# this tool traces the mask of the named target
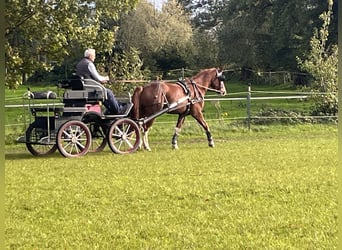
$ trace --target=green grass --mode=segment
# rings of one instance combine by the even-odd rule
[[[37,158],[30,155],[23,145],[6,147],[5,245],[7,249],[337,249],[337,183],[336,178],[337,156],[337,125],[314,125],[255,127],[250,132],[244,129],[220,130],[218,125],[212,124],[216,148],[209,148],[202,131],[188,133],[187,127],[179,138],[180,151],[172,151],[170,145],[172,126],[158,123],[149,135],[152,152],[141,151],[128,155],[116,155],[107,149],[101,153],[91,154],[75,159],[66,159],[57,153],[45,158]]]

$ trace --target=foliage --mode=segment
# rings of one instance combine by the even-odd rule
[[[52,69],[53,65],[60,65],[66,56],[70,56],[79,51],[83,51],[87,47],[93,47],[99,51],[110,51],[115,41],[115,36],[118,26],[117,21],[120,14],[129,10],[137,3],[137,0],[120,0],[116,1],[102,0],[89,1],[57,0],[46,1],[34,0],[30,1],[12,0],[6,0],[5,20],[6,20],[5,28],[6,80],[6,86],[16,88],[36,71],[48,71]]]
[[[193,68],[197,68],[201,69],[206,68],[210,68],[214,66],[221,66],[219,63],[220,59],[218,43],[214,33],[212,32],[198,29],[194,30],[193,38],[194,48],[191,55],[189,55],[190,59],[191,67]]]
[[[57,153],[45,158],[32,157],[24,148],[6,149],[5,156],[6,175],[5,204],[5,249],[236,249],[337,249],[338,184],[336,174],[337,158],[337,126],[279,126],[256,132],[231,131],[220,135],[221,129],[213,131],[213,136],[219,137],[214,148],[208,148],[204,134],[198,134],[202,139],[179,137],[183,147],[178,151],[172,151],[169,144],[169,138],[165,133],[164,123],[159,125],[164,136],[149,135],[153,152],[138,152],[125,156],[115,155],[108,150],[75,159],[65,159]],[[171,136],[173,127],[168,130]]]
[[[192,23],[196,29],[198,29],[202,31],[215,30],[218,25],[222,22],[222,14],[223,14],[222,10],[226,4],[224,0],[178,0],[182,5],[187,12],[192,18]]]
[[[332,1],[329,0],[328,10],[320,15],[320,17],[323,21],[323,25],[320,29],[316,29],[310,43],[311,47],[310,51],[304,61],[299,58],[297,58],[300,67],[311,74],[314,79],[313,91],[318,93],[314,95],[315,105],[313,112],[316,115],[336,115],[338,111],[338,59],[338,49],[337,45],[327,44],[329,33],[329,26],[332,15]]]
[[[188,16],[184,12],[180,5],[174,0],[169,1],[163,5],[162,10],[154,9],[151,4],[144,0],[139,2],[137,8],[126,16],[121,19],[121,27],[119,37],[120,41],[119,45],[124,49],[133,47],[141,52],[141,57],[144,63],[144,67],[153,70],[166,70],[184,67],[188,64],[187,60],[190,58],[192,49],[192,30]]]
[[[308,123],[312,124],[319,123],[328,122],[332,122],[337,123],[337,118],[313,117],[306,113],[301,111],[295,110],[288,110],[277,108],[275,109],[271,108],[266,109],[262,109],[254,115],[251,119],[251,123],[254,124],[260,125],[283,124],[288,125]]]
[[[319,0],[309,0],[301,1],[291,0],[287,1],[277,0],[273,1],[265,0],[252,1],[248,0],[215,1],[211,0],[179,0],[190,14],[192,18],[192,24],[201,31],[209,32],[213,32],[212,40],[214,45],[218,44],[217,60],[223,65],[229,65],[233,64],[239,67],[247,67],[255,70],[268,71],[283,70],[294,71],[298,70],[296,57],[308,51],[313,28],[318,26],[322,23],[317,17],[326,7],[326,2]],[[331,26],[331,41],[337,41],[337,11]],[[335,0],[333,7],[337,9],[337,0]]]
[[[290,1],[274,0],[259,0],[255,1],[245,0],[172,0],[165,2],[162,9],[154,9],[152,4],[144,0],[120,0],[116,1],[102,0],[84,0],[72,1],[50,0],[46,1],[32,0],[6,0],[5,20],[6,86],[14,88],[33,76],[45,77],[46,73],[54,70],[55,77],[66,77],[71,74],[85,47],[94,47],[98,52],[97,62],[102,63],[105,67],[112,68],[108,58],[114,48],[126,53],[132,49],[137,50],[143,63],[143,68],[157,73],[159,78],[167,75],[166,71],[183,68],[198,69],[222,65],[253,69],[258,72],[279,70],[298,71],[296,56],[302,56],[308,52],[313,29],[320,26],[322,20],[316,17],[327,7],[325,1],[317,0]],[[328,44],[337,44],[337,0],[333,0],[331,24],[329,28]]]
[[[296,65],[295,56],[300,54],[307,49],[307,41],[309,40],[311,31],[316,23],[312,21],[321,7],[321,5],[308,1],[270,1],[266,0],[254,1],[229,1],[226,7],[223,18],[223,24],[220,30],[219,38],[222,52],[226,57],[222,60],[230,62],[234,62],[242,66],[264,70],[296,70]]]
[[[128,92],[133,93],[134,88],[140,84],[136,82],[126,83],[115,83],[116,81],[121,80],[128,80],[132,81],[137,80],[143,80],[144,76],[148,74],[148,71],[146,70],[143,72],[141,69],[143,65],[142,61],[139,56],[140,53],[134,48],[130,48],[130,50],[122,51],[114,51],[109,57],[109,62],[106,62],[109,66],[108,70],[111,81],[109,87],[118,95]]]

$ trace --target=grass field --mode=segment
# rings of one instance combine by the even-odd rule
[[[180,150],[174,152],[170,146],[172,125],[158,123],[149,135],[152,152],[141,151],[128,155],[115,155],[109,150],[75,159],[67,159],[56,153],[43,159],[30,156],[23,145],[7,145],[6,153],[5,245],[7,249],[336,249],[337,245],[337,125],[309,125],[254,127],[250,132],[245,129],[222,129],[222,124],[211,124],[216,147],[209,149],[204,134],[199,130],[187,131],[187,124],[179,139]]]

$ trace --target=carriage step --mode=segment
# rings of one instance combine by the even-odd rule
[[[40,139],[38,140],[40,141],[32,141],[30,142],[26,140],[26,136],[21,136],[16,139],[17,144],[18,143],[30,143],[35,144],[48,145],[52,145],[56,144],[55,138],[53,137],[49,137],[47,136]]]
[[[51,144],[50,145],[56,144],[56,142],[54,138],[47,136],[42,138],[37,142],[40,144],[47,145]]]

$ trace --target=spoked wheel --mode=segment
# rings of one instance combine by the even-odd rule
[[[95,123],[89,123],[88,126],[90,130],[92,139],[92,142],[90,147],[89,152],[99,152],[103,151],[105,147],[107,142],[106,135],[106,127],[102,125],[99,125]]]
[[[62,125],[59,129],[57,135],[57,146],[59,151],[63,156],[68,157],[77,157],[85,155],[88,152],[91,145],[91,140],[92,140],[90,131],[88,127],[83,122],[75,120],[71,120]]]
[[[48,155],[53,153],[57,150],[57,146],[55,142],[47,141],[52,139],[48,137],[48,133],[47,129],[45,129],[37,127],[37,123],[33,122],[28,128],[26,131],[26,146],[28,150],[32,155],[37,156],[41,156]]]
[[[107,135],[109,145],[111,150],[115,153],[122,154],[127,154],[135,152],[139,148],[140,140],[140,131],[138,125],[132,120],[128,118],[123,118],[114,122],[111,126],[108,132],[108,137]]]

